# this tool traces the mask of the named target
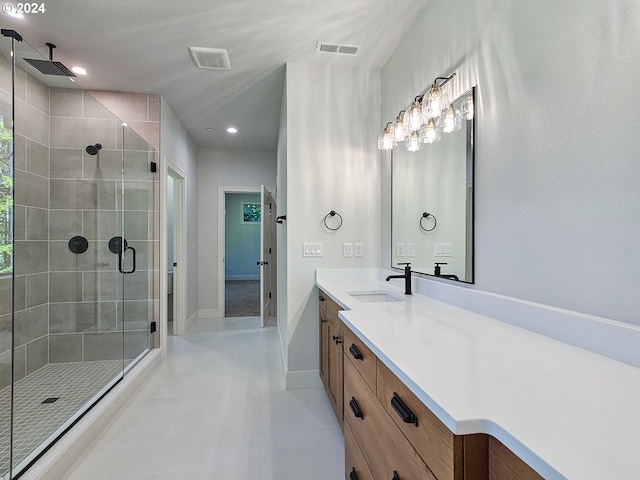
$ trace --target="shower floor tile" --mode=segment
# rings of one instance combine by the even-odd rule
[[[110,360],[90,362],[49,364],[17,382],[14,389],[14,424],[13,447],[13,465],[14,469],[99,392],[107,384],[119,375],[123,369],[123,360]],[[0,432],[4,432],[0,437],[0,477],[7,474],[9,466],[9,441],[8,437],[9,425],[9,407],[11,388],[0,389]]]

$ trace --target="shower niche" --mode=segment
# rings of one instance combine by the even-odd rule
[[[156,149],[133,131],[127,121],[148,130],[159,127],[158,96],[152,95],[84,91],[67,76],[44,74],[25,59],[46,59],[27,43],[4,29],[0,38],[0,480],[16,479],[135,365],[136,361],[150,349],[150,324],[158,318],[158,221],[159,187],[157,174],[149,166],[159,158]],[[129,118],[120,119],[104,106],[111,98],[116,105],[133,105]]]

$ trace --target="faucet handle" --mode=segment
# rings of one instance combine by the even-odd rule
[[[404,265],[409,266],[412,264],[409,262],[405,262],[403,263],[398,263],[398,265]]]

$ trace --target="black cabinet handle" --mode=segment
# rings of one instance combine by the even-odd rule
[[[351,480],[358,480],[358,477],[354,467],[352,470],[349,475],[350,479]]]
[[[413,423],[417,428],[418,424],[418,419],[394,391],[391,401],[391,405],[402,420],[406,423]]]
[[[336,345],[338,345],[342,343],[342,341],[339,336],[333,336],[333,339]]]
[[[361,353],[357,347],[353,344],[349,347],[349,351],[353,357],[357,360],[363,360],[363,357]]]
[[[363,419],[363,414],[357,402],[353,396],[352,398],[349,402],[349,405],[355,417]]]
[[[397,472],[398,471],[394,471],[394,475],[392,479],[393,480],[400,480],[400,478]]]
[[[321,302],[325,301],[325,299],[321,294],[318,298],[320,302]]]

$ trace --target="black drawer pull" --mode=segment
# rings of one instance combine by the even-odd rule
[[[325,299],[321,294],[318,298],[320,302],[324,302],[325,300]]]
[[[394,471],[394,475],[392,479],[393,480],[400,480],[400,478],[397,472],[398,471]]]
[[[350,478],[350,480],[358,480],[358,478],[357,474],[354,467],[353,469],[352,467],[352,471],[351,471],[349,476]]]
[[[418,419],[394,391],[391,401],[391,405],[402,420],[406,423],[413,423],[417,428],[418,424]]]
[[[353,357],[357,360],[363,360],[363,357],[361,353],[357,347],[353,344],[349,347],[349,351]]]
[[[357,402],[353,396],[352,398],[349,402],[349,405],[355,417],[363,419],[363,414]]]

